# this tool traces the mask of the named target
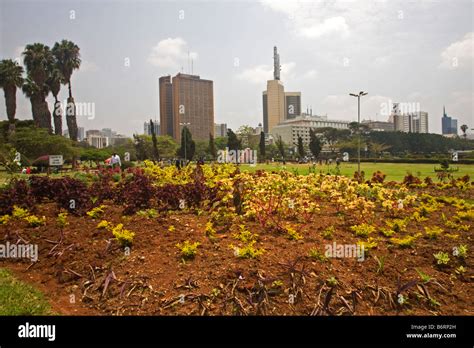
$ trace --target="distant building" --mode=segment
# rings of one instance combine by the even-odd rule
[[[423,111],[418,111],[420,112],[416,112],[408,114],[397,114],[393,115],[395,132],[396,131],[411,133],[429,133],[428,122],[428,113]]]
[[[299,115],[301,115],[301,92],[285,92],[285,103],[286,115],[286,119],[290,119],[294,118]]]
[[[89,145],[99,149],[107,147],[109,144],[109,138],[108,138],[100,133],[96,134],[98,133],[90,132],[92,133],[87,133],[87,135],[86,140]]]
[[[290,119],[283,122],[274,127],[272,134],[275,139],[280,136],[285,143],[293,145],[297,144],[298,136],[301,136],[304,144],[309,144],[310,139],[309,134],[310,129],[324,128],[328,127],[340,129],[348,129],[349,121],[337,120],[331,120],[327,119],[327,116],[297,116],[293,119]]]
[[[205,140],[209,138],[209,134],[214,134],[214,112],[213,81],[201,79],[200,76],[179,73],[171,79],[169,76],[160,78],[160,111],[161,135],[171,135],[176,141],[180,142],[181,132],[184,126],[180,123],[189,123],[185,126],[190,130],[194,139],[201,140]]]
[[[108,145],[113,146],[121,145],[126,143],[129,138],[127,136],[118,134],[113,134],[110,138],[106,138],[108,139]]]
[[[172,87],[171,76],[164,76],[159,78],[159,103],[160,115],[161,135],[168,135],[172,137],[174,136],[174,131],[173,102],[173,94]]]
[[[280,123],[288,119],[292,119],[301,114],[301,92],[285,92],[283,83],[280,80],[280,73],[281,69],[280,62],[280,58],[276,47],[274,47],[274,73],[273,80],[267,80],[267,89],[262,92],[263,126],[265,133],[272,133],[273,128]]]
[[[84,141],[85,139],[84,131],[84,127],[78,127],[78,133],[77,137],[78,141]],[[62,134],[65,138],[69,138],[69,131],[67,128],[63,130]]]
[[[144,122],[144,134],[147,135],[152,135],[151,130],[151,126],[150,122]],[[160,123],[156,122],[153,122],[155,130],[155,134],[158,136],[161,135],[161,130]]]
[[[395,129],[394,123],[392,122],[378,121],[364,120],[360,123],[367,126],[370,129],[374,131],[394,131]]]
[[[227,124],[225,123],[221,123],[223,124],[215,124],[214,127],[214,137],[223,137],[227,136]]]
[[[78,141],[83,141],[85,138],[85,132],[84,127],[78,127]]]
[[[445,107],[443,107],[442,128],[442,134],[445,135],[457,135],[458,133],[458,123],[457,119],[450,117],[446,114]]]
[[[102,130],[101,131],[103,135],[109,138],[113,137],[112,136],[112,129],[110,128],[102,128]]]

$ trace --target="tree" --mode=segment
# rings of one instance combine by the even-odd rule
[[[467,134],[468,126],[466,124],[462,124],[460,128],[463,133],[463,136],[466,140],[467,136]]]
[[[276,141],[276,145],[279,153],[282,158],[283,163],[285,163],[285,143],[283,141],[281,136],[278,136],[277,140]]]
[[[178,151],[178,156],[182,157],[183,158],[187,161],[191,161],[193,158],[195,153],[196,147],[196,145],[193,139],[192,140],[192,135],[188,128],[189,127],[184,126],[182,130],[181,137],[181,145]]]
[[[227,132],[227,145],[229,149],[230,150],[234,150],[236,151],[241,149],[241,140],[239,140],[236,134],[230,129],[228,129]]]
[[[214,137],[211,132],[209,135],[209,144],[208,151],[213,161],[214,160],[217,158],[217,151],[214,139]]]
[[[251,139],[254,134],[254,130],[251,126],[247,125],[241,125],[243,126],[239,127],[236,133],[238,136],[240,140],[242,145],[247,147],[248,145],[250,148],[251,143]]]
[[[260,139],[259,146],[261,161],[265,160],[266,152],[265,137],[265,133],[262,131],[260,134]]]
[[[23,81],[23,68],[16,62],[10,59],[6,59],[1,61],[0,62],[0,86],[4,91],[6,110],[7,116],[9,123],[9,131],[10,133],[14,132],[15,128],[16,100],[16,92],[17,88],[21,88]]]
[[[66,110],[66,120],[70,138],[75,141],[77,141],[78,131],[76,116],[76,111],[74,101],[72,94],[71,77],[74,70],[79,69],[81,63],[80,54],[80,48],[71,41],[63,40],[60,43],[56,42],[52,50],[53,54],[56,59],[58,68],[63,76],[63,83],[68,85],[69,96],[67,100],[68,106]]]
[[[17,127],[17,128],[14,134],[11,138],[11,144],[16,150],[22,154],[22,163],[28,159],[32,162],[37,158],[44,155],[63,155],[65,160],[69,160],[79,154],[79,149],[74,147],[74,144],[71,140],[61,136],[49,134],[47,130],[43,128],[31,127]]]
[[[319,138],[313,129],[310,129],[309,133],[310,139],[309,148],[311,152],[315,159],[318,158],[322,149],[321,142]]]
[[[136,155],[137,160],[141,160],[142,161],[148,158],[148,152],[146,148],[146,140],[141,136],[134,134],[133,136]]]
[[[300,158],[301,159],[305,157],[305,151],[303,142],[303,138],[299,135],[298,134],[297,143],[297,149],[298,155]]]
[[[390,148],[390,146],[383,143],[371,142],[369,142],[369,146],[368,144],[369,149],[375,156],[376,157],[380,155],[381,153]]]
[[[155,125],[151,119],[150,120],[150,127],[152,139],[152,157],[154,161],[159,161],[160,157],[157,145],[157,139],[155,129]]]
[[[54,62],[54,58],[50,49],[49,46],[39,43],[27,44],[23,52],[24,62],[31,87],[30,101],[33,109],[37,112],[35,121],[38,127],[45,128],[52,134],[51,115],[46,99],[49,92],[48,87],[46,83],[50,69]],[[35,115],[32,116],[35,120]]]
[[[61,72],[57,66],[57,63],[50,68],[49,75],[46,82],[50,90],[54,97],[53,119],[54,123],[54,133],[57,135],[62,135],[62,110],[60,101],[58,99],[58,95],[60,91],[61,86],[61,82],[64,78]]]

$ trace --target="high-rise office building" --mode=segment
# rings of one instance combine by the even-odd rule
[[[225,123],[221,124],[215,124],[214,127],[214,136],[217,137],[223,137],[227,136],[227,124]]]
[[[301,115],[301,92],[285,92],[286,118],[287,119],[292,119],[296,117],[297,116]]]
[[[151,129],[151,125],[150,122],[144,122],[144,134],[147,135],[152,135]],[[156,121],[153,122],[155,131],[156,136],[161,134],[160,130],[161,131],[160,123],[159,123]]]
[[[193,139],[201,140],[205,140],[209,138],[209,134],[214,134],[214,114],[213,81],[201,79],[199,76],[179,73],[171,79],[169,76],[160,78],[160,108],[161,134],[166,134],[170,135],[179,142],[181,136],[181,132],[185,124],[192,134]]]
[[[160,115],[161,135],[168,135],[173,137],[174,135],[173,105],[172,88],[171,76],[164,76],[159,78],[159,91]]]
[[[442,128],[442,134],[445,135],[452,135],[450,134],[457,135],[458,133],[458,124],[457,119],[450,117],[446,114],[445,107],[443,107]]]
[[[397,114],[393,115],[394,127],[395,131],[398,131],[410,133],[429,133],[428,122],[428,113],[423,111],[418,111],[420,112],[416,112],[408,114]]]
[[[273,80],[267,81],[267,89],[262,93],[263,113],[263,127],[265,133],[271,133],[274,127],[285,120],[294,118],[301,114],[301,92],[284,92],[284,86],[280,80],[280,73],[281,69],[280,62],[280,58],[276,47],[274,47],[274,73]]]

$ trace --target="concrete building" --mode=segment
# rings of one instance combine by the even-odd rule
[[[263,119],[264,129],[266,133],[272,131],[273,127],[282,122],[286,119],[285,97],[284,88],[283,84],[278,80],[268,80],[267,83],[267,90],[263,92]]]
[[[147,135],[152,135],[151,130],[151,126],[150,122],[144,122],[144,134]],[[154,123],[155,133],[157,136],[162,135],[161,133],[161,129],[160,125],[161,124],[156,121],[152,122]],[[168,135],[167,133],[166,135]]]
[[[364,119],[361,123],[366,126],[370,129],[374,131],[394,131],[395,129],[394,123],[392,122],[365,120]]]
[[[301,136],[304,144],[309,144],[310,139],[309,134],[310,129],[329,127],[340,129],[348,129],[349,121],[337,120],[330,120],[325,116],[297,116],[293,119],[286,120],[273,128],[272,134],[275,139],[280,136],[285,143],[294,145],[297,144],[298,136]]]
[[[89,145],[95,147],[99,149],[106,147],[109,145],[109,138],[108,138],[101,134],[93,133],[93,132],[87,134],[86,141]]]
[[[169,76],[160,78],[160,109],[161,135],[171,135],[176,141],[180,142],[181,133],[183,126],[179,123],[189,123],[188,128],[192,134],[193,139],[201,140],[205,140],[209,138],[209,134],[214,134],[214,112],[213,81],[201,79],[199,76],[179,73],[171,79]]]
[[[443,107],[443,116],[441,120],[442,120],[442,134],[445,135],[457,135],[458,133],[458,123],[457,119],[450,117],[446,114],[445,107]]]
[[[223,137],[227,136],[227,125],[226,123],[218,124],[216,123],[214,126],[214,137]]]
[[[285,103],[286,115],[286,119],[290,119],[294,118],[299,115],[301,115],[301,92],[285,92]]]
[[[398,131],[412,133],[429,133],[428,122],[428,113],[423,111],[419,111],[414,113],[401,115],[399,114],[393,115],[395,131]]]
[[[172,137],[174,136],[173,102],[172,87],[171,76],[164,76],[159,78],[159,93],[160,125],[161,135],[168,135]]]
[[[266,90],[262,92],[263,120],[264,133],[271,133],[274,127],[285,120],[293,118],[301,114],[301,92],[284,92],[284,86],[280,80],[280,72],[281,70],[279,54],[277,52],[277,47],[274,47],[274,76],[273,80],[268,80]]]

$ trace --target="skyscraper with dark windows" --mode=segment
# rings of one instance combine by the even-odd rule
[[[457,119],[448,116],[446,113],[445,107],[443,107],[442,128],[442,134],[445,135],[456,135],[458,134],[457,125]]]

